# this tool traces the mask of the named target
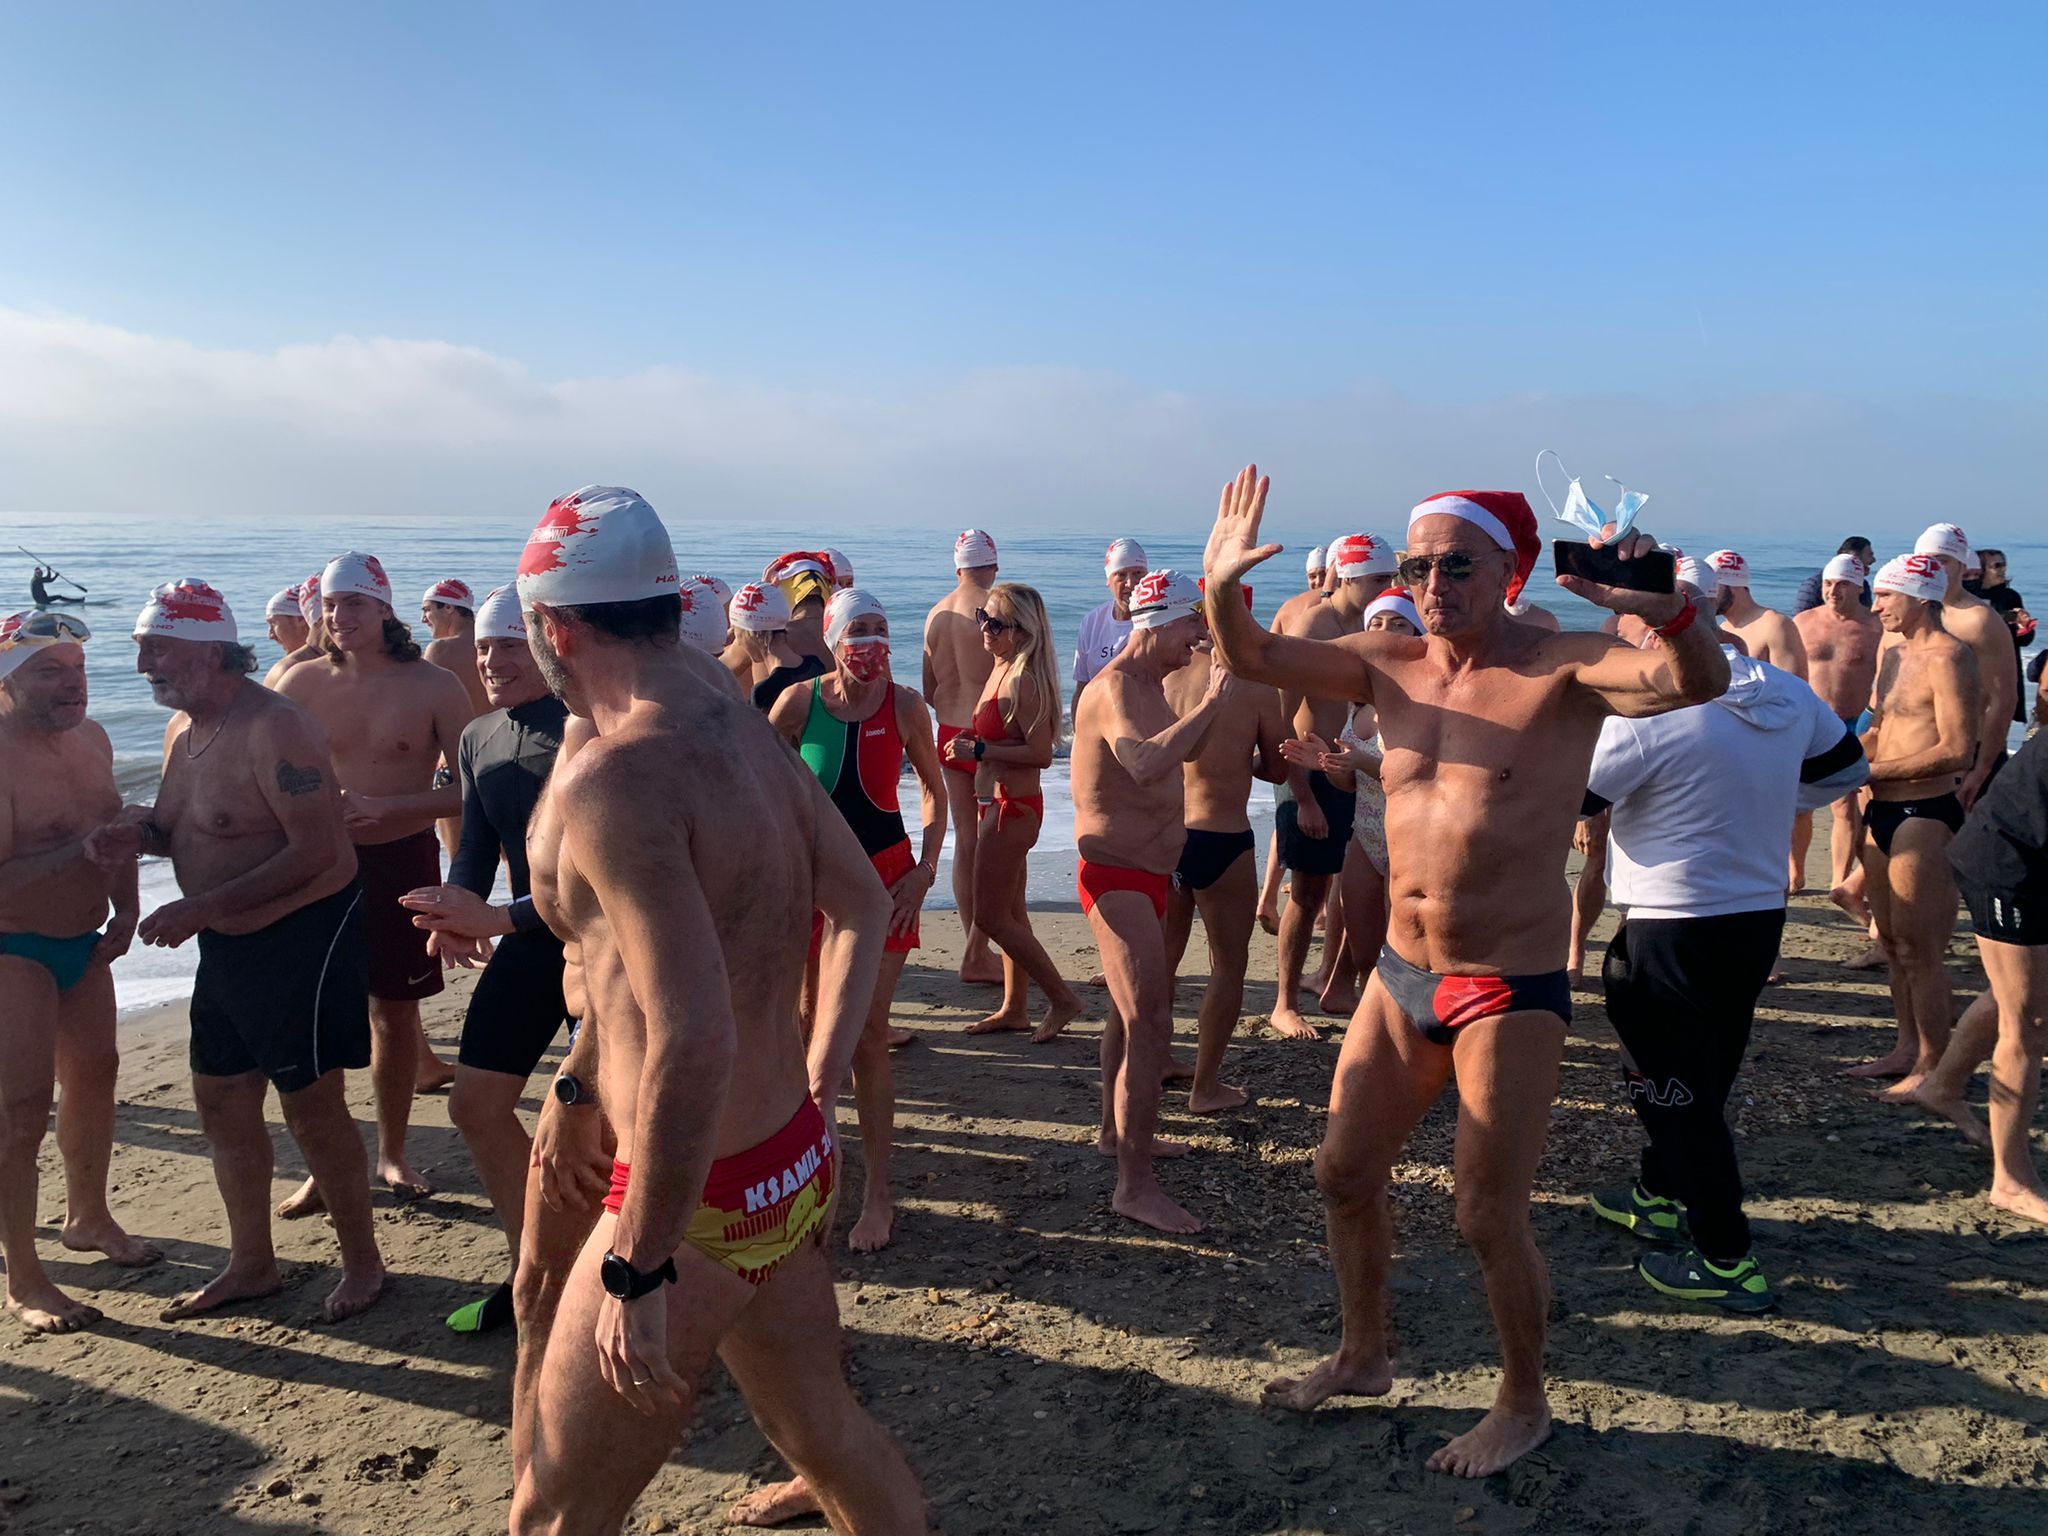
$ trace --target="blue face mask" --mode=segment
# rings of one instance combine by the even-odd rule
[[[1538,486],[1557,519],[1580,529],[1590,537],[1599,537],[1608,523],[1614,525],[1609,539],[1617,539],[1628,532],[1648,499],[1647,494],[1629,491],[1611,476],[1603,477],[1616,486],[1619,497],[1611,517],[1587,496],[1579,479],[1570,477],[1557,452],[1545,449],[1536,458],[1536,475]],[[1556,462],[1560,476],[1568,482],[1562,508],[1543,483],[1542,466],[1546,457]]]

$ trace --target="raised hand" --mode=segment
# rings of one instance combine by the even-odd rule
[[[1561,575],[1556,578],[1560,586],[1592,603],[1615,613],[1637,615],[1654,627],[1670,622],[1684,607],[1687,599],[1682,595],[1639,591],[1595,582],[1574,575]],[[1612,551],[1619,559],[1626,560],[1656,551],[1658,546],[1654,538],[1638,529],[1616,539],[1612,522],[1604,525],[1599,536],[1589,541],[1596,548],[1611,544]]]
[[[1223,487],[1216,521],[1206,545],[1203,560],[1204,577],[1213,582],[1239,580],[1256,565],[1284,551],[1282,545],[1259,543],[1260,530],[1270,479],[1258,475],[1255,465],[1247,465],[1234,481]]]

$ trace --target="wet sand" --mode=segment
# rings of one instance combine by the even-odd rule
[[[1584,1193],[1632,1177],[1639,1133],[1617,1094],[1617,1048],[1594,993],[1581,993],[1534,1215],[1556,1288],[1550,1349],[1556,1438],[1502,1476],[1468,1484],[1425,1471],[1428,1452],[1475,1421],[1495,1383],[1494,1348],[1475,1263],[1454,1232],[1448,1174],[1454,1091],[1430,1114],[1398,1176],[1397,1383],[1384,1403],[1347,1400],[1307,1420],[1259,1408],[1259,1386],[1335,1345],[1335,1297],[1310,1170],[1337,1047],[1244,1030],[1226,1076],[1254,1093],[1245,1111],[1201,1119],[1169,1092],[1162,1130],[1197,1145],[1163,1180],[1209,1227],[1193,1240],[1165,1240],[1110,1213],[1110,1166],[1095,1155],[1097,1025],[1083,1022],[1051,1046],[961,1032],[993,999],[951,979],[958,924],[936,912],[902,985],[898,1018],[918,1039],[897,1057],[901,1213],[893,1246],[859,1257],[833,1241],[853,1381],[921,1473],[941,1530],[957,1533],[1060,1532],[2039,1532],[2048,1518],[2048,1236],[1987,1206],[1988,1164],[1943,1121],[1879,1104],[1838,1070],[1887,1049],[1893,1033],[1882,975],[1842,969],[1862,940],[1831,907],[1813,895],[1793,903],[1783,985],[1769,990],[1733,1108],[1760,1257],[1784,1298],[1780,1313],[1740,1319],[1666,1303],[1635,1277],[1633,1240],[1589,1215]],[[378,1227],[397,1285],[371,1314],[338,1326],[313,1321],[335,1271],[324,1222],[277,1225],[287,1291],[228,1315],[168,1325],[156,1313],[220,1263],[225,1230],[187,1080],[182,1007],[125,1024],[114,1205],[133,1229],[165,1244],[170,1261],[140,1274],[67,1254],[44,1232],[53,1274],[109,1314],[93,1333],[38,1339],[0,1321],[0,1518],[11,1533],[392,1532],[453,1536],[504,1530],[510,1486],[506,1431],[512,1338],[451,1335],[441,1319],[503,1276],[504,1246],[441,1098],[417,1103],[414,1158],[444,1192],[408,1207],[378,1196]],[[698,1431],[642,1497],[627,1531],[715,1531],[731,1498],[781,1473],[728,1381],[708,1382]],[[1095,969],[1086,923],[1070,909],[1038,918],[1052,953],[1075,978]],[[428,1004],[429,1032],[452,1058],[464,987]],[[1271,1006],[1272,940],[1256,936],[1249,1013]],[[1176,1027],[1189,1049],[1204,954],[1194,945]],[[280,1199],[303,1171],[271,1101]],[[1966,938],[1952,952],[1959,1004],[1983,985]],[[42,1213],[55,1222],[61,1186],[54,1143],[45,1144]],[[354,1074],[351,1097],[368,1125],[368,1076]],[[859,1188],[849,1094],[847,1188]]]

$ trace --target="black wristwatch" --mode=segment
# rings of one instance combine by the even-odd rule
[[[672,1255],[658,1268],[645,1274],[636,1271],[629,1263],[614,1252],[607,1251],[601,1262],[600,1275],[603,1288],[608,1295],[621,1301],[634,1301],[654,1291],[664,1284],[677,1282],[678,1277]]]
[[[566,1107],[587,1107],[595,1104],[595,1096],[577,1077],[565,1071],[558,1074],[553,1081],[552,1091],[556,1101]]]
[[[973,757],[978,763],[984,759],[987,743],[982,739],[977,737],[974,742],[973,749]]]

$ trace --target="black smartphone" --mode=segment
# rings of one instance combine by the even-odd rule
[[[1675,593],[1675,559],[1664,550],[1654,550],[1627,560],[1620,559],[1607,547],[1596,548],[1586,542],[1553,540],[1555,574],[1577,576],[1586,580],[1624,589],[1662,594]]]

